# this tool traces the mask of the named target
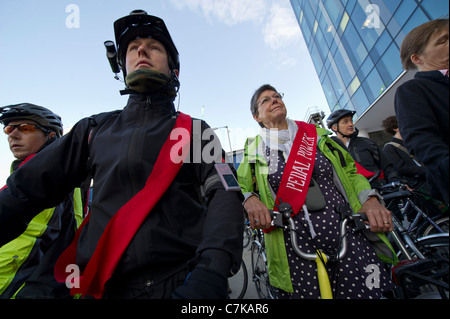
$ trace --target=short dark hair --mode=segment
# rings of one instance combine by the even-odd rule
[[[259,96],[265,91],[270,90],[278,93],[278,92],[274,87],[269,84],[264,84],[255,91],[251,99],[250,108],[252,115],[259,115],[258,110],[258,106],[257,104]],[[263,128],[264,128],[264,125],[261,123],[258,124]]]
[[[385,132],[391,135],[395,135],[396,131],[395,133],[394,129],[398,129],[398,122],[396,118],[396,116],[390,116],[388,117],[382,121],[382,127],[383,127]]]
[[[400,52],[401,62],[404,70],[416,70],[417,66],[411,61],[411,56],[414,54],[422,54],[430,38],[437,32],[449,27],[449,18],[445,19],[437,19],[423,24],[415,28],[407,34],[403,40],[401,45]]]

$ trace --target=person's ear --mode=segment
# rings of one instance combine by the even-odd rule
[[[261,123],[261,119],[260,121],[259,118],[258,114],[253,114],[253,116],[254,120],[258,122],[259,123]]]
[[[333,126],[332,124],[331,130],[335,133],[337,133],[338,128],[337,125],[338,124],[334,124]]]
[[[410,58],[412,62],[416,65],[422,65],[423,63],[423,62],[419,55],[415,54],[412,54]]]

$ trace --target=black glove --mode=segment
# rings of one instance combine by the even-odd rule
[[[183,286],[178,287],[172,294],[172,297],[176,299],[223,299],[227,298],[227,280],[230,273],[231,258],[229,254],[219,250],[213,249],[210,249],[203,251],[199,257],[193,261],[194,267],[192,271],[187,278]]]
[[[213,270],[201,267],[196,267],[189,275],[184,285],[177,288],[172,294],[172,298],[177,299],[223,299],[227,298],[227,278]]]

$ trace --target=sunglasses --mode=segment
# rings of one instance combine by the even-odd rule
[[[45,132],[45,133],[49,133],[49,131],[41,126],[35,124],[25,123],[21,123],[23,124],[9,125],[5,126],[4,129],[4,133],[8,135],[9,135],[16,129],[17,129],[21,132],[26,134],[31,133],[39,129]]]

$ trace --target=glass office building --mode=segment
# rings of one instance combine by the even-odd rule
[[[402,69],[399,50],[402,40],[408,32],[421,24],[440,17],[448,17],[449,5],[447,0],[299,0],[290,0],[323,89],[331,112],[341,108],[355,110],[358,118],[362,116],[370,109],[375,106],[376,102],[406,73]]]

